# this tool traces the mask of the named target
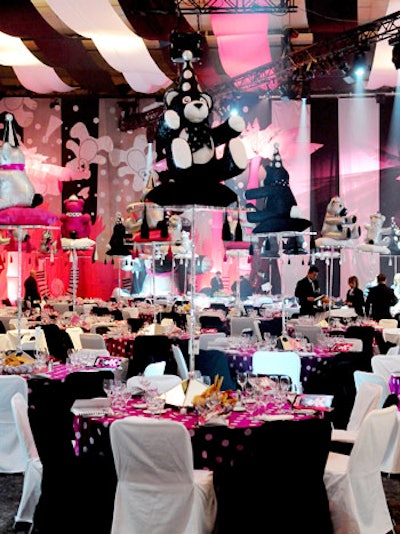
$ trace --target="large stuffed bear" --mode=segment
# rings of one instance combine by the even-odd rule
[[[370,222],[364,225],[366,231],[364,240],[364,244],[359,244],[357,248],[364,251],[377,252],[381,254],[389,254],[390,252],[389,247],[391,240],[390,236],[392,228],[383,226],[386,218],[382,213],[375,213],[370,216]]]
[[[110,256],[129,256],[134,245],[128,242],[128,238],[131,237],[129,233],[126,232],[126,228],[124,224],[120,213],[117,213],[112,235],[109,242],[108,248],[106,254]]]
[[[262,233],[292,231],[296,231],[301,232],[311,226],[311,221],[305,219],[301,217],[301,213],[289,184],[289,175],[286,169],[283,167],[279,150],[279,145],[275,143],[274,150],[273,159],[265,164],[266,176],[262,186],[252,189],[248,189],[245,193],[246,199],[263,199],[262,205],[257,207],[250,203],[245,206],[255,211],[247,212],[248,223],[256,223],[252,233]]]
[[[60,216],[61,226],[61,235],[66,238],[75,239],[87,238],[90,236],[91,226],[91,222],[90,215],[86,213],[83,213],[84,205],[84,199],[80,198],[75,195],[71,195],[68,199],[64,200],[64,205],[66,210],[67,211]]]
[[[353,242],[352,240],[360,237],[361,231],[360,227],[356,225],[357,219],[356,215],[353,214],[349,215],[345,206],[342,200],[339,196],[333,196],[327,206],[322,228],[321,233],[321,238],[316,239],[315,243],[317,247],[334,245],[347,246],[352,246]]]
[[[210,122],[213,99],[208,93],[201,91],[191,63],[192,55],[191,51],[184,51],[183,56],[184,63],[179,89],[169,89],[164,96],[164,113],[158,125],[156,136],[156,146],[159,159],[166,157],[168,170],[159,173],[160,184],[147,193],[146,199],[160,205],[202,205],[220,207],[225,207],[238,201],[235,192],[221,182],[239,175],[246,169],[248,162],[245,148],[239,136],[245,126],[244,120],[238,116],[232,116],[223,123],[215,127],[211,127]],[[225,144],[222,156],[217,158],[216,147]]]
[[[42,195],[36,194],[33,186],[25,172],[25,158],[23,153],[20,148],[13,123],[13,115],[7,113],[5,118],[6,122],[5,126],[3,143],[0,149],[0,210],[12,207],[35,207],[41,204],[43,200]]]

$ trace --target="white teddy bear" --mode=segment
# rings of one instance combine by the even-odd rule
[[[0,149],[0,209],[12,207],[35,207],[43,202],[41,195],[36,194],[33,186],[25,172],[25,158],[23,153],[19,147],[17,138],[13,125],[13,114],[6,113],[6,120],[3,143]]]
[[[352,239],[356,239],[360,237],[361,231],[360,227],[356,225],[357,219],[356,214],[348,215],[342,199],[338,196],[333,196],[328,204],[321,232],[322,237],[316,240],[316,246],[326,246],[338,244],[338,241],[343,246],[350,244]]]
[[[382,227],[387,217],[378,212],[370,215],[370,222],[364,225],[366,232],[364,243],[358,246],[357,248],[364,251],[373,252],[378,252],[382,254],[389,254],[390,252],[389,246],[390,244],[391,227]]]

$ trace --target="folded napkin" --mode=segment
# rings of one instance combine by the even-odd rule
[[[204,423],[201,425],[206,427],[219,426],[226,426],[228,425],[228,421],[226,417],[212,417],[204,422]]]
[[[269,422],[282,420],[282,421],[286,420],[290,420],[294,419],[294,415],[292,414],[263,414],[265,415],[261,415],[257,418],[263,421],[267,421]]]
[[[87,416],[97,416],[108,415],[112,413],[111,406],[111,398],[101,397],[100,398],[82,399],[76,399],[72,406],[71,410],[74,415]]]

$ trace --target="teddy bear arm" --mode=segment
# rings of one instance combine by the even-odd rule
[[[180,118],[178,114],[175,110],[166,110],[164,114],[164,118],[163,123],[165,129],[168,130],[178,130],[180,127],[180,122],[181,124]]]
[[[237,130],[231,126],[229,121],[235,117],[231,117],[231,118],[227,120],[219,125],[211,129],[210,134],[214,142],[215,146],[218,146],[225,143],[234,138],[239,136],[242,130],[242,129]],[[235,119],[240,119],[244,122],[242,118],[236,115]]]
[[[267,189],[263,187],[259,187],[259,188],[250,189],[245,192],[245,198],[248,199],[257,199],[266,197],[267,199]]]
[[[327,216],[325,219],[325,224],[332,225],[346,224],[346,218],[342,216]]]

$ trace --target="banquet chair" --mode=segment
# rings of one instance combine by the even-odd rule
[[[381,329],[388,328],[398,328],[398,323],[397,319],[393,318],[394,319],[385,318],[384,319],[380,319],[378,322],[378,327],[383,328]]]
[[[290,377],[292,384],[293,391],[302,391],[300,378],[301,368],[301,359],[297,353],[289,351],[270,351],[258,350],[254,352],[252,359],[253,373],[261,375],[286,375]]]
[[[68,350],[74,347],[70,337],[65,330],[61,329],[55,324],[42,324],[41,327],[45,336],[48,350],[49,354],[54,357],[63,362],[65,362],[67,358]]]
[[[108,378],[113,379],[114,375],[113,371],[106,369],[100,369],[93,372],[79,371],[67,374],[64,381],[66,392],[66,398],[72,403],[78,399],[87,399],[99,397],[107,397],[103,387],[103,381]]]
[[[24,471],[24,476],[22,489],[22,493],[17,512],[15,516],[15,526],[19,523],[28,523],[32,524],[35,510],[41,493],[41,487],[43,467],[36,446],[32,432],[28,415],[28,406],[27,401],[21,393],[17,391],[11,399],[11,408],[17,431],[18,438],[22,449],[24,453],[26,465]]]
[[[136,317],[129,317],[127,320],[127,324],[128,324],[132,333],[137,333],[144,324],[145,323],[145,319],[144,318]]]
[[[11,400],[14,394],[19,392],[27,402],[28,396],[28,387],[26,379],[16,375],[0,375],[0,473],[17,473],[24,472],[26,465],[26,458],[18,437],[18,434],[12,411]]]
[[[319,345],[321,340],[323,337],[323,331],[321,325],[307,325],[297,324],[295,327],[295,335],[299,335],[307,338],[308,342],[314,345]]]
[[[360,387],[360,385],[364,382],[372,383],[380,385],[382,388],[382,395],[379,403],[378,408],[382,408],[385,401],[390,393],[388,382],[384,381],[386,380],[378,374],[371,372],[356,370],[354,373],[354,379],[357,392]]]
[[[123,319],[126,320],[130,318],[138,318],[139,316],[139,309],[136,307],[127,307],[122,309],[121,311]]]
[[[48,348],[44,331],[40,329],[38,338],[36,340],[36,333],[35,329],[21,328],[20,332],[21,340],[20,338],[21,346],[22,350],[28,350],[33,351],[37,349],[41,351],[45,351],[48,352]],[[9,345],[11,349],[16,349],[18,346],[18,329],[12,329],[7,331],[8,341]]]
[[[229,331],[229,328],[221,318],[217,315],[210,315],[204,314],[199,316],[199,321],[201,329],[214,329],[218,332],[223,332],[228,335]]]
[[[361,426],[350,455],[330,452],[325,468],[324,479],[330,505],[330,510],[335,533],[359,532],[365,534],[385,534],[393,531],[392,519],[389,511],[383,486],[381,472],[381,465],[397,421],[397,409],[394,405],[388,408],[372,410],[365,418]]]
[[[88,349],[102,349],[107,350],[106,344],[104,339],[101,334],[93,333],[81,333],[80,338],[81,344],[83,349],[87,348]]]
[[[366,366],[364,370],[371,370],[369,361],[373,354],[373,344],[375,336],[375,331],[374,327],[370,326],[365,326],[349,325],[344,334],[344,338],[357,338],[363,340],[363,346],[362,351],[367,359],[365,363]]]
[[[67,327],[65,331],[69,336],[71,340],[74,349],[79,351],[82,347],[82,346],[80,338],[80,334],[84,333],[83,329],[80,327]]]
[[[259,320],[255,319],[251,317],[230,317],[230,336],[241,336],[244,330],[252,330],[252,337],[256,338],[257,341],[262,341],[262,337],[259,325]]]
[[[384,380],[388,383],[392,374],[396,372],[400,372],[400,355],[398,354],[393,355],[387,354],[382,355],[375,355],[371,360],[372,369],[375,374],[382,376]]]
[[[178,374],[182,380],[185,380],[189,378],[189,373],[188,366],[185,359],[181,349],[178,345],[174,344],[172,344],[172,350],[177,366],[177,370]]]
[[[143,374],[144,370],[148,364],[160,361],[166,361],[165,374],[176,374],[176,364],[172,354],[171,345],[171,341],[167,336],[162,334],[163,335],[137,335],[134,340],[132,349],[132,353],[128,365],[127,378],[136,375]]]
[[[216,520],[217,504],[212,471],[194,469],[192,447],[189,434],[184,425],[176,421],[135,417],[128,417],[115,421],[110,428],[110,439],[118,481],[117,485],[111,534],[142,534],[146,532],[156,534],[182,533],[187,534],[212,534]]]
[[[227,390],[229,389],[236,390],[237,388],[236,380],[232,377],[231,372],[226,355],[223,351],[215,349],[204,350],[200,349],[195,359],[195,368],[200,371],[203,376],[210,376],[212,384],[216,378],[223,378],[221,386],[221,390]]]
[[[165,361],[162,361],[153,363],[147,365],[145,369],[144,368],[143,376],[158,376],[163,375],[165,371],[166,363]]]
[[[345,429],[337,428],[332,428],[331,443],[331,450],[348,453],[351,449],[358,435],[361,425],[367,414],[373,410],[377,409],[381,406],[383,388],[380,384],[369,382],[362,382],[356,392],[355,400],[351,411],[349,420]]]
[[[199,336],[199,349],[204,350],[208,350],[210,344],[214,344],[218,342],[219,341],[223,341],[227,339],[226,333],[222,332],[217,332],[215,333],[200,333]]]

